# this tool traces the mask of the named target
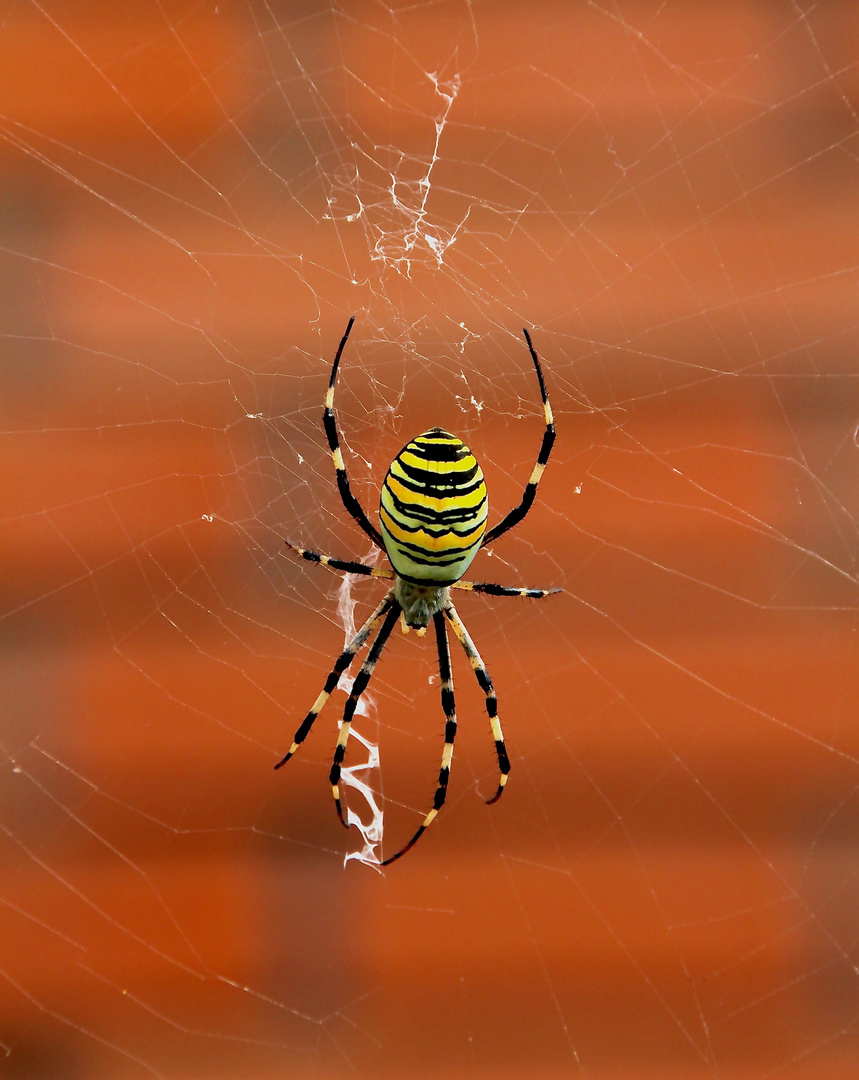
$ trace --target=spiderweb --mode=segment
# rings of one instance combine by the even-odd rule
[[[856,207],[859,6],[850,2],[599,3],[145,2],[119,6],[22,0],[5,4],[0,22],[2,448],[4,588],[0,933],[1,1065],[8,1076],[309,1076],[854,1077],[857,1069],[857,535],[859,428]],[[546,371],[559,437],[532,513],[471,568],[474,579],[565,590],[547,601],[463,597],[457,605],[494,678],[513,771],[503,800],[486,809],[498,776],[481,693],[453,640],[459,730],[447,805],[412,853],[382,873],[375,862],[406,841],[431,805],[444,733],[432,640],[394,634],[356,719],[344,783],[351,830],[338,826],[327,781],[344,694],[336,692],[295,760],[273,772],[348,635],[378,603],[384,582],[341,578],[291,558],[283,540],[343,558],[375,557],[339,502],[320,417],[332,357],[351,314],[357,316],[336,392],[342,443],[354,490],[372,517],[387,464],[413,434],[439,424],[467,441],[486,473],[493,523],[520,498],[543,433],[539,397],[521,327],[529,326]]]

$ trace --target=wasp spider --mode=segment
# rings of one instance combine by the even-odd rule
[[[487,494],[482,471],[467,445],[437,426],[412,439],[393,460],[381,488],[380,531],[371,523],[351,490],[340,447],[333,405],[338,366],[354,322],[352,317],[335,355],[324,407],[323,420],[343,505],[360,527],[387,556],[392,569],[329,557],[287,542],[287,546],[302,559],[339,571],[392,580],[393,586],[339,656],[313,706],[297,730],[290,749],[274,768],[280,768],[295,754],[346,669],[374,632],[379,631],[354,682],[346,705],[329,777],[338,817],[344,825],[339,782],[353,715],[398,618],[405,634],[412,627],[422,636],[432,619],[437,640],[442,706],[446,720],[441,765],[433,804],[412,839],[381,864],[388,865],[409,851],[440,811],[445,800],[457,726],[446,621],[466,653],[485,698],[500,774],[497,791],[487,803],[495,803],[503,791],[511,768],[497,712],[497,701],[491,678],[449,595],[453,589],[499,596],[543,597],[560,590],[515,588],[460,580],[479,549],[493,543],[524,518],[531,506],[555,438],[553,419],[540,362],[527,329],[523,330],[538,378],[546,427],[538,457],[520,503],[487,532]]]

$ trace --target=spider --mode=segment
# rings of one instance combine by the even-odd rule
[[[409,852],[438,814],[445,801],[457,727],[447,622],[464,650],[484,695],[500,773],[497,791],[487,804],[495,803],[503,792],[511,768],[497,712],[497,701],[492,682],[479,653],[451,601],[450,592],[455,589],[497,596],[543,597],[561,590],[519,588],[460,580],[479,549],[493,543],[524,518],[531,507],[555,438],[553,418],[540,362],[527,329],[524,334],[538,378],[546,428],[536,462],[520,503],[487,532],[487,494],[482,471],[467,445],[437,426],[412,439],[394,459],[383,482],[380,503],[380,530],[372,524],[352,492],[340,447],[333,405],[340,360],[355,320],[351,317],[334,358],[324,406],[323,421],[343,505],[361,529],[386,554],[392,568],[370,566],[358,561],[338,559],[285,542],[290,550],[303,559],[338,571],[392,580],[393,586],[339,656],[314,704],[296,732],[290,749],[274,768],[279,769],[297,752],[343,673],[374,632],[379,631],[347,699],[329,777],[339,821],[347,826],[341,804],[339,782],[352,719],[398,617],[404,634],[414,627],[422,637],[432,619],[437,642],[442,707],[446,720],[440,770],[433,805],[408,843],[380,864],[385,867]]]

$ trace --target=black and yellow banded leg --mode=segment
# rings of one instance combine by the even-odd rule
[[[541,598],[561,592],[560,588],[544,589],[537,589],[510,587],[503,586],[492,583],[478,583],[460,580],[452,584],[449,588],[496,596],[513,596],[535,598]]]
[[[293,742],[288,752],[274,767],[278,770],[294,755],[307,736],[321,710],[336,687],[341,674],[349,667],[359,649],[363,646],[369,636],[382,621],[396,603],[393,590],[390,591],[355,635],[341,654],[328,676],[323,688],[306,717],[295,733]]]
[[[520,504],[512,510],[495,526],[486,533],[481,546],[484,547],[494,542],[525,517],[534,501],[538,485],[550,455],[555,438],[555,432],[552,412],[540,362],[531,340],[528,330],[524,327],[523,332],[534,364],[539,384],[543,407],[544,418],[546,427],[537,460],[527,484]]]
[[[353,683],[352,689],[345,705],[344,714],[329,776],[336,809],[341,824],[348,827],[343,817],[339,787],[342,763],[344,759],[352,721],[358,701],[366,689],[375,668],[400,613],[400,605],[395,602],[387,613],[371,649]]]
[[[510,764],[497,711],[497,700],[492,682],[474,643],[452,604],[443,610],[469,660],[478,682],[485,695],[487,712],[494,741],[500,774],[499,784],[495,795],[487,800],[487,806],[495,803],[503,792],[510,770]]]
[[[373,541],[380,549],[384,549],[381,534],[369,520],[357,499],[351,491],[350,484],[340,448],[336,419],[333,409],[335,388],[340,359],[355,320],[353,315],[349,321],[334,358],[323,414],[323,423],[336,473],[337,484],[343,505],[359,526]]]
[[[424,832],[437,816],[445,801],[454,747],[457,725],[450,653],[444,616],[441,612],[436,612],[433,617],[438,649],[442,707],[446,717],[445,734],[438,783],[433,802],[433,806],[410,841],[395,854],[382,862],[382,866],[387,866],[403,856],[412,848]]]
[[[286,546],[298,556],[308,562],[321,564],[332,570],[391,580],[395,577],[393,570],[383,567],[373,567],[354,560],[341,560],[313,551],[306,549],[285,540]]]

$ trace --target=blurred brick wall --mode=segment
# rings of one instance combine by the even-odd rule
[[[476,216],[449,249],[449,273],[425,261],[369,285],[372,227],[384,238],[384,169],[370,190],[368,232],[333,227],[312,187],[312,155],[335,177],[339,138],[422,153],[439,97],[399,56],[428,70],[467,23],[454,5],[409,9],[395,25],[359,4],[341,21],[293,11],[280,34],[247,5],[53,8],[18,5],[0,27],[0,181],[3,381],[2,524],[5,713],[0,905],[0,1038],[9,1075],[423,1075],[845,1078],[855,1076],[855,796],[858,758],[855,563],[856,273],[857,4],[821,5],[807,23],[793,7],[761,2],[622,6],[620,22],[593,7],[508,4],[477,12],[480,49],[470,56],[435,175],[434,219],[455,224],[470,197],[512,210],[504,242]],[[459,606],[495,678],[514,769],[505,799],[486,811],[495,776],[482,699],[461,656],[454,654],[461,730],[447,808],[417,849],[383,876],[340,862],[352,839],[337,827],[325,782],[339,704],[334,700],[296,762],[272,772],[342,643],[329,578],[283,560],[277,534],[358,556],[365,547],[340,511],[317,425],[329,359],[350,312],[361,310],[339,392],[355,468],[363,499],[405,437],[433,422],[462,432],[485,465],[495,514],[516,498],[540,443],[540,411],[519,324],[532,323],[558,416],[559,444],[529,520],[473,576],[566,589],[544,607],[464,599]],[[431,797],[443,730],[429,647],[396,639],[376,677],[390,848],[403,842]],[[496,330],[475,374],[496,407],[483,421],[460,410],[448,318]],[[383,294],[440,373],[378,342]],[[380,430],[364,396],[382,388],[398,408]],[[510,297],[487,314],[475,296]],[[295,58],[310,55],[318,69],[302,78]],[[362,612],[378,590],[358,585]]]

